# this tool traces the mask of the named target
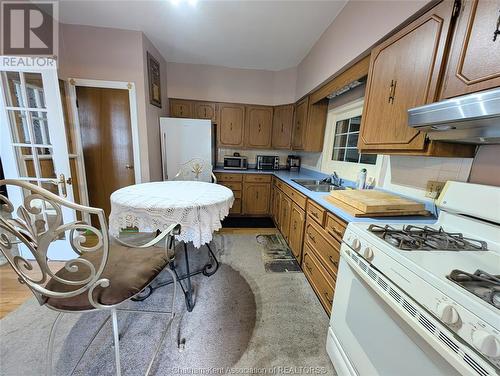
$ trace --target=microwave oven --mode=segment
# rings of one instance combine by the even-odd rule
[[[225,156],[224,157],[224,164],[223,168],[226,169],[243,170],[248,168],[248,164],[247,157],[243,156],[235,156],[227,155]]]
[[[259,170],[278,170],[279,168],[279,157],[277,156],[272,156],[258,155],[256,158],[256,168]]]

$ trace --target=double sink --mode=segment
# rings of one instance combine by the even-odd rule
[[[302,179],[291,179],[295,182],[311,191],[318,192],[329,192],[335,190],[344,190],[347,188],[342,185],[336,185],[328,182],[324,180]]]

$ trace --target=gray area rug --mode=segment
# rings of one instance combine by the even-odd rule
[[[302,273],[266,273],[255,235],[219,235],[213,244],[221,264],[220,269],[210,278],[199,275],[193,278],[196,305],[191,313],[186,311],[183,294],[179,294],[177,301],[177,317],[173,326],[187,342],[184,351],[179,352],[174,341],[168,336],[153,368],[152,375],[197,374],[256,374],[264,370],[269,374],[315,374],[336,375],[325,349],[328,318]],[[32,298],[15,311],[0,321],[0,375],[44,375],[46,340],[56,313],[40,305]],[[143,314],[119,313],[120,345],[123,375],[143,375],[160,335],[165,318]],[[56,375],[69,375],[100,324],[105,320],[107,312],[64,315],[56,337],[54,360]],[[115,375],[111,325],[108,321],[93,342],[88,352],[74,371],[74,375]],[[130,307],[142,309],[166,309],[165,305],[172,292],[172,285],[158,289],[148,300],[125,303]],[[206,249],[190,250],[192,264],[204,265],[208,257]],[[179,269],[183,264],[182,253],[178,252]],[[168,274],[162,273],[160,279],[168,279]]]

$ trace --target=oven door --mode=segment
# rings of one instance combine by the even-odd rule
[[[327,349],[330,355],[339,375],[399,376],[444,375],[457,375],[457,370],[453,367],[389,306],[360,275],[353,265],[345,260],[349,258],[343,254],[340,263],[335,292]]]

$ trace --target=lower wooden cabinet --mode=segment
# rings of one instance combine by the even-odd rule
[[[278,229],[280,228],[280,217],[281,197],[281,191],[276,187],[278,186],[273,185],[273,190],[272,211],[272,216],[275,224]]]
[[[302,264],[304,274],[310,283],[327,313],[330,314],[332,309],[333,299],[335,287],[335,279],[325,271],[314,252],[308,245],[304,245],[304,252]]]
[[[264,216],[269,214],[271,187],[269,183],[244,183],[243,200],[243,213],[251,215],[260,215]]]
[[[291,199],[284,194],[281,195],[280,212],[280,230],[287,243],[289,243],[291,213],[292,203]]]
[[[299,264],[300,264],[302,258],[303,238],[304,229],[305,221],[305,213],[296,203],[292,203],[291,210],[290,220],[289,237],[289,246],[294,256]]]

